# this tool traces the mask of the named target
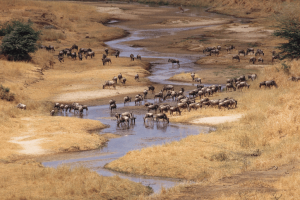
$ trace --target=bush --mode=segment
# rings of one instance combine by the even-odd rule
[[[283,9],[283,13],[275,17],[276,22],[278,23],[274,27],[278,29],[279,30],[274,31],[273,35],[284,39],[288,40],[288,43],[283,43],[279,46],[277,48],[281,50],[280,54],[282,54],[281,60],[287,58],[293,59],[296,58],[300,58],[300,23],[298,13],[298,6],[291,3],[291,4],[287,6]]]
[[[31,26],[33,24],[29,21],[28,23],[24,23],[20,21],[14,21],[10,23],[12,24],[6,24],[4,28],[2,28],[0,32],[5,35],[2,41],[1,48],[3,54],[7,56],[8,56],[9,60],[30,60],[31,58],[28,54],[37,51],[37,47],[36,43],[39,38],[40,32],[38,31],[34,31]]]
[[[10,92],[10,88],[5,87],[1,85],[0,88],[0,98],[3,99],[4,99],[8,101],[13,101],[15,98],[15,94],[11,93]]]

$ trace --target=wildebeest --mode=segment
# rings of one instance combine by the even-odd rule
[[[139,81],[139,75],[137,73],[135,76],[135,80],[138,81]]]
[[[16,107],[20,109],[26,110],[26,105],[21,103],[19,103]]]
[[[170,109],[170,115],[173,115],[174,112],[179,113],[177,114],[181,115],[181,112],[178,106],[174,106],[170,107],[169,111]]]
[[[51,110],[50,113],[51,116],[54,116],[55,112],[55,110]]]
[[[78,56],[79,60],[82,60],[82,55],[79,51]]]
[[[202,104],[198,103],[191,103],[189,106],[190,109],[193,109],[197,110],[197,109],[202,107]]]
[[[151,85],[149,87],[148,85],[148,90],[153,92],[152,93],[153,95],[155,88],[155,87]]]
[[[143,119],[144,119],[144,123],[145,121],[145,120],[150,118],[151,119],[153,120],[153,115],[154,117],[153,113],[146,113]]]
[[[273,63],[275,59],[280,59],[280,55],[278,54],[279,55],[272,56],[272,63]]]
[[[264,62],[263,58],[259,57],[257,60],[258,62],[262,62],[263,63]]]
[[[126,80],[125,76],[122,80],[122,81],[123,86],[126,82]]]
[[[143,97],[141,96],[137,97],[135,99],[135,106],[138,102],[138,104],[142,103],[140,102],[143,101]]]
[[[96,54],[92,51],[90,51],[85,54],[86,60],[89,55],[91,59],[92,58],[95,56],[95,55]]]
[[[146,99],[148,92],[149,91],[145,89],[143,93],[144,95],[144,99]]]
[[[105,48],[105,52],[107,56],[108,54],[109,49],[107,48]]]
[[[156,113],[159,106],[160,105],[149,105],[148,108],[148,112],[151,110],[155,110],[155,114]]]
[[[81,48],[80,47],[79,52],[82,53],[86,54],[88,52],[92,52],[92,49],[88,48]]]
[[[75,44],[73,45],[72,45],[71,49],[75,49],[78,50],[78,46]]]
[[[112,64],[112,62],[110,58],[104,58],[106,59],[102,59],[103,65],[103,67],[106,63],[110,64],[108,63]]]
[[[267,87],[271,88],[271,86],[275,86],[277,89],[278,86],[274,80],[269,80],[271,81],[267,81],[261,82],[259,87],[262,87],[260,86],[265,85],[265,87]]]
[[[160,99],[158,100],[163,99],[163,92],[162,91],[160,92],[155,94],[154,97],[154,101],[157,97],[158,98]]]
[[[110,104],[110,109],[112,113],[112,110],[117,108],[117,105],[115,104]]]
[[[115,76],[111,79],[116,83],[117,83],[117,77]]]
[[[117,122],[117,126],[118,125],[122,123],[127,123],[129,127],[129,119],[130,121],[129,117],[125,116],[123,116],[119,118]]]
[[[254,65],[256,61],[256,58],[255,57],[251,57],[249,60],[250,63],[251,61]]]
[[[178,107],[182,109],[185,108],[189,111],[190,111],[190,109],[188,103],[178,103],[177,106]]]
[[[147,102],[145,102],[144,106],[149,107],[147,106],[153,105],[153,103]]]
[[[195,82],[199,82],[201,85],[201,78],[195,78],[194,80]]]
[[[257,49],[256,54],[255,52],[255,56],[259,55],[263,55],[264,57],[264,53],[261,49]]]
[[[160,113],[156,115],[155,118],[157,122],[161,119],[163,119],[164,122],[166,119],[167,123],[169,123],[169,119],[165,113]]]
[[[178,91],[178,95],[183,95],[184,92],[185,91],[184,88],[181,88],[181,90],[180,91]],[[198,86],[198,85],[197,85]],[[198,88],[198,87],[197,88]]]
[[[298,82],[299,79],[300,81],[300,77],[295,77],[293,76],[288,79],[294,81]]]
[[[169,60],[167,61],[172,63],[172,67],[174,63],[178,63],[176,64],[180,66],[180,65],[179,61],[180,62],[178,59],[167,59]]]
[[[194,71],[193,73],[192,71],[191,76],[193,81],[194,81],[195,75]]]
[[[130,57],[131,61],[134,61],[134,55],[132,54],[130,54]]]
[[[58,58],[59,62],[63,61],[64,63],[64,58],[62,56],[58,56]]]
[[[231,51],[231,50],[236,48],[232,45],[228,46],[230,47],[226,47],[227,53],[229,52],[227,51]]]
[[[105,81],[105,84],[103,86],[103,90],[106,86],[107,87],[113,86],[115,90],[116,88],[115,84],[117,84],[113,81]]]
[[[137,58],[138,59],[142,60],[141,59],[141,57],[138,53]]]
[[[106,54],[103,54],[102,59],[104,59],[108,56]]]
[[[243,50],[238,50],[238,55],[243,54],[245,57],[246,53],[244,50]]]
[[[247,48],[246,55],[248,55],[251,51],[254,55],[254,48]]]
[[[159,107],[160,114],[161,112],[162,114],[165,110],[166,113],[170,108],[170,105],[163,105]]]
[[[203,51],[203,53],[212,51],[213,50],[217,48],[214,47],[206,47]]]
[[[50,45],[47,47],[48,46],[45,47],[47,51],[55,51],[55,50],[54,46]]]
[[[71,57],[72,59],[76,59],[77,55],[76,52],[72,52],[74,53],[71,53]]]
[[[164,85],[162,91],[173,90],[174,92],[174,86],[172,85]]]
[[[131,97],[127,96],[125,97],[124,98],[124,106],[126,102],[131,102]]]
[[[240,59],[239,55],[236,55],[232,57],[232,62],[234,59],[239,61],[240,63]]]
[[[117,49],[115,54],[116,58],[119,57],[120,53],[119,49],[118,51]]]
[[[121,82],[121,80],[123,77],[121,73],[118,75],[119,82]]]
[[[248,87],[249,89],[250,85],[245,82],[241,82],[241,83],[237,85],[237,89],[241,89],[241,91],[244,87]]]
[[[234,89],[232,90],[236,91],[236,89],[232,84],[228,83],[227,85],[226,83],[226,92],[230,90],[228,89]]]
[[[248,75],[248,79],[251,79],[252,81],[256,79],[257,78],[257,74],[250,74],[252,75]]]
[[[211,55],[211,54],[215,54],[216,55],[214,56],[219,55],[219,50],[217,49],[212,50],[210,52],[210,57]]]
[[[64,51],[60,51],[58,55],[59,56],[64,56]]]

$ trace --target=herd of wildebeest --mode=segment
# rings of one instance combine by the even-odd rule
[[[144,122],[149,119],[155,120],[157,122],[160,120],[165,121],[169,124],[169,119],[166,114],[168,111],[171,116],[175,113],[179,115],[184,111],[196,110],[200,108],[215,107],[221,109],[223,108],[232,109],[237,107],[237,100],[230,98],[219,99],[215,100],[209,99],[214,94],[222,91],[222,85],[216,85],[206,86],[201,83],[201,78],[197,78],[195,73],[193,71],[191,74],[192,81],[199,83],[196,88],[188,92],[187,96],[184,95],[185,89],[181,88],[179,91],[175,91],[173,85],[164,85],[160,92],[155,93],[155,87],[151,85],[140,94],[136,95],[134,98],[135,105],[139,105],[147,98],[148,92],[151,91],[154,96],[154,103],[147,102],[145,101],[144,105],[146,108],[147,112],[144,117]],[[228,79],[225,86],[223,89],[224,92],[240,90],[241,91],[250,87],[250,85],[246,81],[258,79],[256,74],[249,74],[247,77],[243,75],[237,78]],[[93,58],[96,54],[89,48],[82,48],[78,49],[78,45],[74,45],[70,48],[63,49],[59,52],[58,59],[61,62],[64,56],[70,57],[75,60],[77,56],[76,52],[72,52],[73,48],[77,50],[79,60],[82,60],[82,56]],[[75,102],[71,104],[64,104],[56,103],[50,113],[53,117],[56,111],[67,112],[73,111],[82,114],[84,110],[88,111],[87,105],[81,105]],[[116,113],[117,124],[124,124],[135,123],[135,116],[129,112],[125,112],[120,114]],[[118,81],[124,85],[127,79],[120,74],[113,77],[112,81],[105,81],[103,88],[110,87],[116,88],[116,85]],[[256,54],[253,48],[249,48],[246,50],[238,50],[238,55],[233,56],[231,60],[236,60],[240,61],[240,54],[247,55],[251,53],[255,55],[264,55],[264,53],[261,49],[257,49]],[[213,54],[218,55],[221,50],[221,46],[215,47],[208,47],[203,50],[203,53],[209,52],[210,57]],[[259,83],[260,89],[262,86],[270,88],[273,86],[278,87],[274,80],[270,80]],[[108,49],[106,48],[102,58],[103,64],[111,63],[111,59],[107,57],[108,53]],[[109,102],[109,109],[112,111],[117,108],[117,104],[115,100],[111,99]],[[251,57],[249,61],[255,64],[256,61],[263,62],[262,58]],[[157,99],[159,103],[167,99],[172,99],[173,101],[172,105],[164,103],[160,104],[156,103]],[[39,48],[44,48],[49,51],[55,51],[54,46],[48,45],[50,46],[42,46]],[[132,101],[132,97],[126,96],[124,99],[124,105],[127,103]],[[280,55],[273,52],[272,62],[276,59],[280,58]],[[180,66],[178,59],[169,59],[168,62],[175,63]],[[26,105],[20,103],[16,106],[22,109],[26,109]],[[227,53],[228,52],[236,48],[232,45],[226,48]],[[296,77],[292,76],[289,80],[296,81],[300,80],[300,77]],[[116,58],[120,56],[120,51],[116,49],[115,54]],[[135,80],[139,82],[139,75],[135,74]],[[132,53],[130,56],[131,61],[134,61],[134,56]],[[137,59],[141,59],[141,55],[137,55]],[[200,101],[196,102],[196,97],[199,97]],[[154,110],[155,114],[150,112]]]

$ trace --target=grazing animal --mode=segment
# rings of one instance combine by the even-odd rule
[[[132,54],[130,54],[131,61],[134,61],[134,55]]]
[[[115,54],[116,58],[119,57],[120,53],[119,49],[118,51],[117,49]]]
[[[91,59],[92,58],[95,56],[95,55],[96,54],[92,51],[90,51],[85,54],[86,60],[89,55]]]
[[[153,113],[146,113],[143,119],[144,119],[144,123],[145,121],[145,120],[150,118],[151,119],[153,120],[154,118],[152,117],[154,117]]]
[[[105,52],[107,56],[108,54],[109,49],[107,48],[105,48]]]
[[[138,104],[142,103],[140,102],[143,101],[143,97],[141,96],[137,97],[135,99],[135,106],[138,102]]]
[[[58,55],[59,56],[64,56],[64,51],[60,51]]]
[[[178,102],[177,107],[182,109],[185,108],[189,111],[190,111],[190,109],[188,103],[179,103]]]
[[[277,88],[278,87],[275,81],[273,80],[269,80],[271,81],[265,81],[265,86],[271,88],[271,86],[275,86]]]
[[[202,104],[198,103],[191,103],[189,106],[190,109],[193,109],[197,110],[197,109],[202,107]]]
[[[211,52],[209,51],[216,49],[215,47],[206,47],[203,51],[203,53],[207,52]]]
[[[46,50],[49,51],[55,51],[55,50],[54,46],[50,45],[47,47],[46,45]]]
[[[160,113],[155,116],[157,122],[161,119],[163,119],[164,122],[166,119],[167,123],[169,123],[169,119],[165,113]]]
[[[279,55],[272,56],[272,63],[273,63],[275,59],[280,59],[280,55],[278,54]]]
[[[21,103],[19,103],[16,107],[20,109],[26,110],[26,105]]]
[[[198,82],[201,84],[201,78],[197,78],[193,81]]]
[[[155,110],[155,114],[156,113],[158,108],[159,108],[159,105],[149,105],[148,108],[148,112],[151,110]]]
[[[104,59],[108,56],[106,54],[103,54],[102,59]]]
[[[112,104],[116,104],[116,101],[112,99],[110,101],[109,99],[109,104],[112,105]]]
[[[143,93],[144,95],[144,99],[146,99],[148,92],[149,91],[145,89]]]
[[[254,55],[254,48],[247,48],[246,55],[248,55],[251,51]]]
[[[180,88],[182,89],[178,92],[178,95],[183,95],[184,91],[185,91],[184,88]],[[198,87],[197,86],[197,88],[198,88]]]
[[[154,104],[153,103],[147,102],[143,105],[147,107],[149,106]]]
[[[234,89],[232,90],[236,91],[236,89],[232,84],[228,83],[227,85],[226,83],[226,92],[230,90],[230,89]]]
[[[179,113],[177,114],[181,115],[181,112],[178,106],[174,106],[170,107],[169,111],[170,109],[170,115],[173,115],[174,112]]]
[[[124,106],[126,102],[131,102],[131,97],[127,96],[125,97],[124,98]]]
[[[256,61],[256,58],[255,57],[251,57],[249,60],[250,63],[251,61],[254,65]]]
[[[178,63],[176,64],[180,66],[180,61],[177,59],[167,59],[169,60],[167,61],[172,63],[172,67],[174,63]]]
[[[219,50],[217,49],[212,50],[210,52],[210,57],[211,55],[211,54],[215,54],[216,55],[214,56],[219,55]]]
[[[248,81],[250,78],[253,82],[257,77],[257,74],[250,74],[252,75],[248,75]]]
[[[77,56],[76,52],[72,52],[74,53],[71,53],[71,57],[72,59],[76,59],[77,57]]]
[[[256,54],[255,52],[255,56],[259,55],[263,55],[264,57],[264,53],[261,49],[257,49]]]
[[[222,47],[221,48],[220,44],[218,47],[217,45],[217,48],[220,52]]]
[[[62,60],[64,63],[64,58],[62,56],[58,56],[58,59],[61,64]]]
[[[244,54],[245,57],[246,53],[245,50],[238,50],[238,55],[243,54]]]
[[[112,80],[116,83],[117,83],[117,77],[115,75]]]
[[[257,60],[258,62],[262,62],[263,63],[264,62],[263,58],[259,57]]]
[[[149,87],[148,85],[148,90],[153,92],[152,93],[153,95],[155,88],[155,87],[151,85]]]
[[[117,108],[117,105],[115,104],[111,104],[110,107],[112,113],[112,110]]]
[[[232,45],[228,46],[230,47],[226,47],[227,53],[236,48]]]
[[[41,46],[40,44],[39,49],[46,49],[46,46],[42,45]]]
[[[163,113],[165,111],[166,112],[170,109],[170,105],[166,105],[164,106],[160,106],[159,109],[160,113]]]
[[[194,81],[195,75],[194,71],[193,73],[192,71],[191,76],[193,81]]]
[[[241,83],[237,85],[237,89],[241,89],[241,91],[244,87],[248,87],[249,89],[250,85],[245,82],[239,82]]]
[[[103,65],[103,67],[106,63],[110,64],[108,63],[112,64],[112,62],[110,58],[104,58],[106,59],[102,59]]]
[[[115,84],[117,84],[113,81],[105,81],[105,84],[103,86],[103,90],[106,86],[107,87],[113,86],[115,90],[116,88]]]
[[[174,91],[174,86],[172,85],[164,85],[163,89],[161,90],[164,91],[170,90]]]
[[[122,80],[122,81],[123,86],[126,82],[126,80],[125,76]]]
[[[239,61],[240,63],[240,59],[239,55],[236,55],[232,57],[232,62],[234,59]]]
[[[288,79],[294,81],[298,82],[299,79],[300,81],[300,77],[295,77],[293,76]]]
[[[78,50],[78,46],[75,44],[73,45],[72,45],[71,49],[75,49]]]
[[[121,73],[118,75],[119,82],[121,82],[121,80],[123,77]]]
[[[125,116],[122,116],[122,118],[121,116],[117,122],[117,126],[118,125],[121,123],[127,123],[129,127],[129,117]]]
[[[55,112],[55,110],[51,110],[50,113],[51,116],[54,116]]]
[[[80,53],[78,53],[78,56],[79,60],[83,61],[82,60],[82,54]]]
[[[137,59],[141,60],[141,57],[138,53],[137,58]]]
[[[88,48],[80,48],[79,51],[80,53],[84,53],[85,54],[89,52],[92,52],[92,49]]]
[[[155,94],[154,97],[154,101],[157,97],[158,98],[160,99],[158,100],[163,99],[163,92],[162,91],[160,92]]]
[[[139,75],[137,73],[135,76],[135,80],[138,81],[139,81]]]

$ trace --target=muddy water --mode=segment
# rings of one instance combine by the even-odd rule
[[[119,175],[120,177],[129,179],[136,182],[140,182],[145,185],[153,188],[155,192],[159,191],[162,186],[167,187],[171,187],[181,182],[181,180],[164,178],[137,176],[119,173],[104,169],[104,165],[123,156],[129,151],[136,150],[155,145],[159,145],[174,141],[177,141],[188,136],[203,133],[208,133],[212,129],[209,127],[181,124],[168,124],[165,122],[154,122],[150,120],[144,124],[143,117],[146,112],[146,108],[138,107],[134,108],[134,102],[127,104],[117,104],[118,110],[113,112],[133,111],[135,117],[137,118],[135,124],[129,126],[125,125],[117,126],[114,116],[108,108],[108,105],[91,107],[81,116],[71,113],[58,113],[58,115],[81,118],[99,120],[103,123],[109,126],[99,133],[114,133],[120,135],[121,137],[110,140],[107,145],[97,150],[83,152],[62,154],[43,159],[43,165],[49,167],[56,167],[62,164],[73,166],[82,165],[96,171],[101,175],[108,176]],[[128,57],[132,52],[135,56],[139,54],[144,58],[154,58],[156,59],[151,70],[152,74],[149,78],[152,82],[163,84],[173,84],[184,85],[184,83],[178,83],[166,80],[176,74],[182,72],[186,72],[193,71],[198,65],[193,64],[201,55],[168,54],[164,54],[157,52],[150,51],[144,48],[131,47],[123,43],[125,42],[156,37],[160,37],[164,35],[173,34],[180,31],[195,29],[200,27],[176,28],[144,30],[136,30],[123,27],[114,20],[109,24],[129,30],[130,34],[128,37],[105,43],[112,48],[121,50],[121,56]],[[170,58],[175,58],[180,60],[180,65],[168,63],[167,60]],[[200,15],[195,10],[192,15]],[[150,103],[154,100],[148,100]],[[171,103],[170,100],[165,103]]]

